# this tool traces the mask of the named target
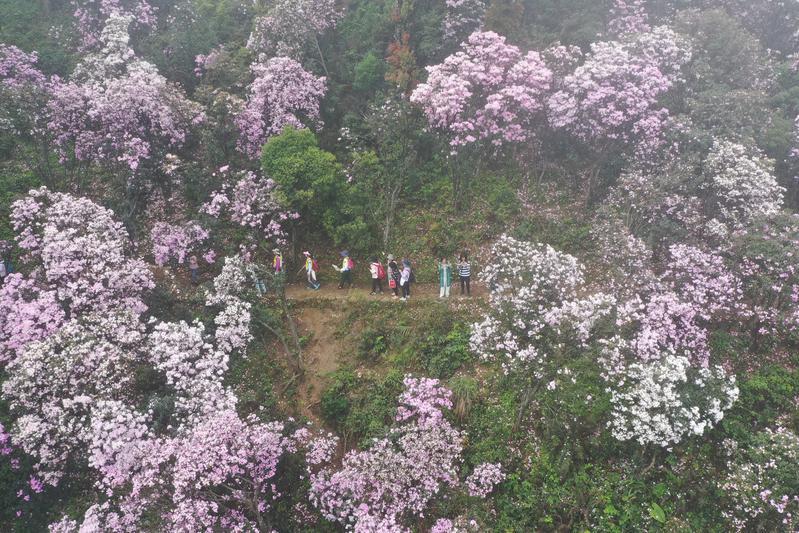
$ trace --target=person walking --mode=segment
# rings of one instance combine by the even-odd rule
[[[439,298],[449,298],[450,294],[450,290],[452,283],[452,267],[448,262],[446,257],[442,257],[438,265],[439,283],[440,287]]]
[[[459,258],[457,265],[458,272],[460,281],[461,295],[465,292],[468,297],[470,294],[470,288],[471,266],[469,262],[467,253],[463,252]]]
[[[304,268],[306,273],[308,285],[310,289],[317,290],[321,287],[317,280],[317,276],[318,266],[317,262],[310,252],[306,251],[302,253],[305,257],[305,263]]]
[[[6,269],[6,263],[4,258],[0,258],[0,285],[2,285],[3,284],[8,273]]]
[[[199,267],[198,260],[195,254],[189,257],[188,267],[190,272],[192,284],[197,285],[199,281],[199,274],[198,276]]]
[[[388,278],[389,288],[391,288],[393,292],[393,298],[399,298],[401,271],[393,255],[389,253],[388,258]]]
[[[381,294],[383,293],[382,280],[385,276],[385,271],[382,264],[376,257],[372,257],[370,265],[370,272],[372,280],[372,290],[370,295]]]
[[[351,288],[353,283],[352,275],[352,271],[354,268],[354,261],[350,258],[348,250],[345,250],[339,253],[343,259],[341,267],[334,265],[334,268],[341,273],[340,283],[338,287],[340,289],[348,288]]]
[[[412,273],[410,261],[407,259],[403,259],[402,263],[403,267],[400,280],[400,285],[402,289],[402,296],[401,301],[407,301],[410,297],[410,287],[412,280]]]

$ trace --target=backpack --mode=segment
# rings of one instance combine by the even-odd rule
[[[312,269],[314,272],[318,272],[319,270],[318,264],[316,259],[312,259]]]
[[[354,270],[355,266],[355,262],[351,259],[353,258],[348,257],[348,269],[350,270]]]
[[[409,282],[414,283],[416,282],[415,273],[413,269],[412,268],[410,269]]]
[[[386,272],[383,265],[379,263],[378,262],[377,271],[378,279],[385,279],[386,275]]]

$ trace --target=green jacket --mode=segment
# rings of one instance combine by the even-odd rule
[[[439,264],[438,269],[439,277],[439,281],[440,287],[447,287],[452,285],[452,266],[448,263],[445,265]]]

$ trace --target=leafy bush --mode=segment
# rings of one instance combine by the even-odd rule
[[[473,360],[473,356],[469,348],[469,340],[470,334],[468,326],[462,323],[458,323],[447,333],[443,335],[435,332],[428,335],[418,348],[418,353],[427,374],[433,377],[444,379],[450,377],[465,364]]]

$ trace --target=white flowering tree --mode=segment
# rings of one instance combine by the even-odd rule
[[[581,297],[584,282],[583,268],[573,256],[558,251],[550,246],[521,241],[503,235],[492,247],[490,254],[493,259],[481,274],[481,278],[490,289],[489,310],[483,320],[472,326],[470,346],[482,359],[500,361],[506,373],[520,378],[524,392],[519,417],[523,414],[535,391],[544,385],[555,389],[559,376],[568,375],[569,355],[571,348],[586,347],[594,335],[598,321],[612,312],[614,303],[613,297],[600,293]]]
[[[718,219],[732,230],[739,229],[749,225],[755,221],[776,215],[782,207],[784,188],[779,185],[773,173],[774,163],[755,150],[733,142],[716,140],[704,163],[704,173],[708,179],[707,187],[711,202],[710,207]]]
[[[629,344],[621,339],[616,339],[615,343],[610,343],[605,352],[608,364],[607,378],[611,389],[611,403],[613,408],[610,426],[614,437],[622,441],[633,440],[643,446],[650,445],[669,447],[678,444],[690,435],[700,436],[719,422],[738,397],[739,393],[734,376],[728,376],[720,366],[704,367],[694,365],[688,356],[672,350],[663,350],[657,359],[642,361],[636,358]]]

